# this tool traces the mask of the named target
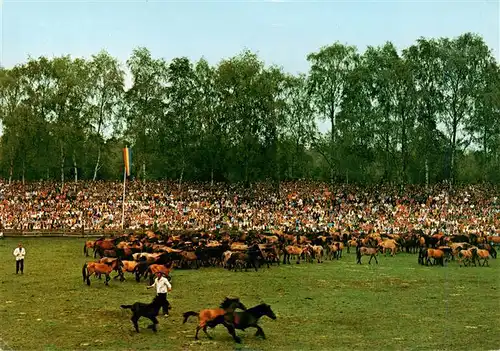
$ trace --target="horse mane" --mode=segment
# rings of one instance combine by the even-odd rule
[[[262,310],[266,308],[271,307],[265,303],[261,303],[261,304],[255,306],[247,309],[246,312],[251,313],[255,312],[256,311]]]
[[[222,303],[221,302],[220,308],[225,309],[229,308],[230,307],[232,303],[239,302],[239,298],[230,298],[226,297]]]
[[[160,301],[158,296],[155,296],[153,300],[150,304],[151,307],[161,307],[162,302]]]

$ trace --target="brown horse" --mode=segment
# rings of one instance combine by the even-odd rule
[[[94,248],[95,246],[95,241],[86,241],[84,245],[83,252],[84,250],[84,254],[87,258],[89,255],[89,250]]]
[[[90,277],[95,274],[96,275],[104,274],[106,277],[105,281],[105,285],[109,285],[110,275],[113,270],[117,270],[120,276],[122,281],[124,280],[123,273],[121,268],[123,265],[121,260],[117,259],[108,264],[104,263],[92,262],[84,264],[82,270],[83,281],[87,283],[88,286],[90,286]]]
[[[289,245],[284,248],[283,253],[284,253],[283,258],[283,264],[290,264],[290,256],[292,256],[292,255],[297,257],[297,264],[300,264],[300,258],[303,253],[304,249],[300,247],[296,246]]]
[[[473,255],[474,255],[474,259],[478,262],[480,266],[483,266],[486,264],[488,267],[489,265],[488,261],[490,254],[490,253],[488,250],[484,249],[472,249]],[[483,260],[483,264],[481,265],[481,260]]]
[[[105,257],[104,251],[107,250],[111,250],[115,249],[115,247],[114,240],[110,239],[99,239],[95,241],[94,248],[94,258],[99,253],[101,257]]]
[[[471,264],[475,264],[473,265],[476,266],[475,259],[474,250],[477,248],[471,247],[473,248],[459,250],[458,254],[458,258],[460,267],[461,267],[463,262],[464,266],[467,266],[467,263]]]
[[[233,313],[235,309],[240,308],[238,309],[247,310],[247,308],[240,302],[239,298],[230,298],[226,297],[224,301],[221,304],[219,308],[213,309],[204,309],[199,312],[189,311],[184,313],[183,316],[184,317],[183,324],[187,321],[190,316],[198,316],[199,323],[196,329],[195,339],[198,339],[198,332],[202,329],[209,339],[213,339],[207,332],[208,323],[213,320],[220,316],[224,316],[227,313]],[[240,338],[235,335],[234,325],[224,322],[223,323],[233,337],[236,342],[240,342]]]
[[[172,270],[173,269],[171,265],[152,264],[148,267],[147,271],[149,276],[150,281],[150,285],[152,285],[153,284],[155,275],[159,272],[163,273],[166,277],[169,277]]]
[[[371,261],[374,257],[377,265],[378,263],[377,257],[378,252],[377,248],[366,247],[362,246],[363,247],[357,247],[356,255],[357,257],[357,264],[361,264],[361,258],[363,255],[370,256],[369,264],[371,264]]]

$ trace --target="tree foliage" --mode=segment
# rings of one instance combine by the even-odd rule
[[[279,191],[279,181],[289,179],[321,179],[365,183],[389,182],[405,184],[412,183],[500,181],[500,69],[490,50],[481,37],[469,32],[455,38],[420,38],[409,47],[399,51],[391,42],[359,52],[357,48],[337,42],[308,55],[310,71],[295,75],[284,72],[281,67],[267,65],[254,53],[247,50],[212,65],[202,58],[194,63],[185,57],[174,58],[169,62],[161,58],[154,58],[147,48],[136,48],[124,64],[102,51],[88,59],[67,56],[30,58],[24,63],[11,68],[0,68],[0,117],[3,131],[0,142],[0,176],[10,180],[69,179],[120,179],[123,175],[121,148],[128,145],[133,151],[132,176],[143,180],[163,178],[185,180],[254,182],[260,180],[272,180]],[[125,89],[126,70],[131,75],[132,86]],[[330,130],[320,130],[318,126],[325,120]]]

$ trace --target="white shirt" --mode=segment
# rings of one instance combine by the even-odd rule
[[[16,261],[23,260],[26,253],[24,247],[20,249],[19,247],[14,250],[13,254],[16,258]]]
[[[170,283],[166,277],[162,276],[161,278],[156,278],[154,284],[152,285],[157,287],[156,288],[157,294],[163,293],[167,293],[169,288],[170,290],[172,287]]]

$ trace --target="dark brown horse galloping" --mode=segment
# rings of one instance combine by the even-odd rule
[[[219,316],[213,320],[207,322],[207,325],[212,328],[219,324],[223,324],[224,322],[232,324],[235,328],[243,331],[248,328],[255,328],[258,330],[255,334],[256,337],[260,336],[264,339],[266,338],[265,334],[263,330],[258,324],[259,319],[264,316],[267,316],[272,319],[276,321],[276,316],[272,310],[270,305],[264,303],[241,312],[235,311],[232,313],[227,313],[223,316]]]

